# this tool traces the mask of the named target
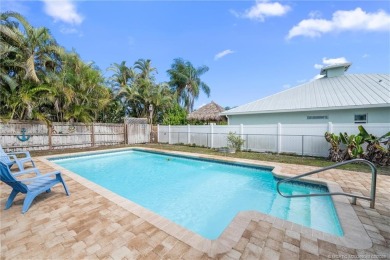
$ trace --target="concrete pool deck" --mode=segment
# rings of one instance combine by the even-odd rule
[[[61,169],[72,196],[67,197],[60,185],[54,187],[51,193],[38,196],[27,213],[23,215],[20,210],[25,195],[18,195],[13,206],[7,211],[1,210],[1,259],[45,259],[50,258],[63,259],[67,258],[110,259],[206,259],[210,258],[229,259],[321,259],[358,256],[365,257],[375,256],[385,259],[390,257],[390,176],[379,175],[377,182],[377,194],[376,209],[370,209],[368,201],[357,199],[357,205],[351,206],[346,197],[334,196],[338,213],[350,220],[343,228],[352,232],[348,241],[343,241],[332,236],[256,212],[241,212],[216,242],[207,240],[107,190],[53,164],[42,157],[34,158],[42,172],[48,172],[56,168]],[[337,170],[330,170],[313,176],[314,180],[321,179],[339,184],[344,191],[369,196],[371,174]],[[216,156],[206,156],[211,158],[250,163],[276,167],[274,171],[278,174],[298,174],[315,169],[314,167],[286,164],[233,159]],[[0,189],[1,207],[3,207],[11,189],[2,182]],[[337,201],[341,203],[339,212]],[[353,233],[357,230],[362,233]],[[66,155],[55,155],[59,157]]]

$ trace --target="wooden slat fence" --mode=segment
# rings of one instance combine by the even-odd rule
[[[127,143],[129,144],[148,143],[150,139],[150,135],[151,131],[150,125],[146,124],[135,124],[131,125],[127,125],[127,134],[128,138]]]
[[[108,124],[110,123],[95,123],[87,125],[80,123],[53,123],[51,129],[44,123],[33,121],[12,121],[7,123],[0,122],[0,144],[8,151],[31,150],[63,149],[65,148],[77,148],[119,144],[125,144],[144,143],[149,142],[150,134],[150,125]],[[25,135],[23,136],[23,129]]]

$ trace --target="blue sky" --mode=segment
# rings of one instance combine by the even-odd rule
[[[119,63],[124,60],[130,66],[139,58],[152,59],[152,65],[158,69],[157,82],[168,81],[167,71],[170,67],[174,58],[180,57],[191,62],[196,66],[206,65],[211,69],[201,78],[212,88],[209,99],[202,93],[194,106],[198,107],[213,100],[222,106],[237,106],[259,99],[314,79],[319,73],[321,66],[339,62],[353,62],[348,73],[390,73],[390,1],[124,1],[55,1],[51,0],[39,1],[1,1],[0,7],[2,12],[11,10],[23,14],[34,27],[44,26],[49,28],[59,44],[69,50],[75,49],[84,61],[94,61],[107,77],[111,74],[105,70],[114,62]]]

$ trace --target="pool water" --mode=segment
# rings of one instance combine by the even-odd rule
[[[244,165],[235,165],[208,160],[191,159],[186,157],[139,151],[135,150],[124,151],[69,158],[53,158],[53,162],[134,202],[208,239],[217,239],[239,211],[254,210],[331,234],[341,236],[343,234],[331,197],[283,198],[276,191],[276,180],[269,169],[257,167],[248,167]],[[327,187],[299,182],[292,184],[288,183],[281,185],[281,192],[288,194],[305,194],[327,192]]]

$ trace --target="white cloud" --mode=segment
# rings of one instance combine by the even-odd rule
[[[330,32],[333,28],[332,22],[326,20],[320,19],[308,19],[306,20],[302,20],[298,25],[293,27],[289,32],[287,38],[288,39],[301,35],[311,37],[317,37],[321,36],[322,33]]]
[[[356,8],[355,10],[345,11],[341,10],[334,12],[331,20],[310,18],[312,19],[304,19],[291,29],[290,30],[286,38],[289,39],[298,36],[319,37],[324,34],[335,31],[361,30],[364,31],[390,31],[390,15],[383,10],[379,10],[375,13],[368,13],[360,8]]]
[[[240,13],[232,9],[230,9],[229,12],[234,16],[237,18],[240,18],[241,17]]]
[[[50,0],[43,0],[44,4],[44,9],[46,13],[47,14],[55,19],[56,22],[58,20],[69,24],[75,25],[76,24],[81,24],[84,18],[77,12],[76,7],[73,3],[72,1],[68,0],[54,1]]]
[[[328,58],[324,57],[322,60],[324,65],[331,65],[335,64],[346,63],[348,62],[345,57],[333,58]]]
[[[322,58],[322,64],[314,64],[314,68],[317,69],[321,69],[325,66],[336,64],[346,63],[348,62],[346,58],[345,57],[333,58],[325,58],[327,57]]]
[[[234,16],[243,18],[247,18],[253,20],[264,21],[266,17],[278,16],[282,16],[286,14],[287,12],[291,10],[290,6],[286,5],[283,5],[277,2],[270,2],[266,0],[257,0],[255,5],[241,13],[231,10],[230,11]]]
[[[227,55],[234,53],[235,52],[229,49],[228,49],[226,50],[225,50],[216,54],[214,57],[214,60],[217,60]]]
[[[291,88],[291,85],[289,84],[285,84],[281,87],[284,89],[287,89]]]
[[[363,58],[367,58],[371,56],[369,54],[365,54],[361,57]]]
[[[309,13],[309,17],[312,18],[320,18],[322,15],[320,11],[312,11]]]

